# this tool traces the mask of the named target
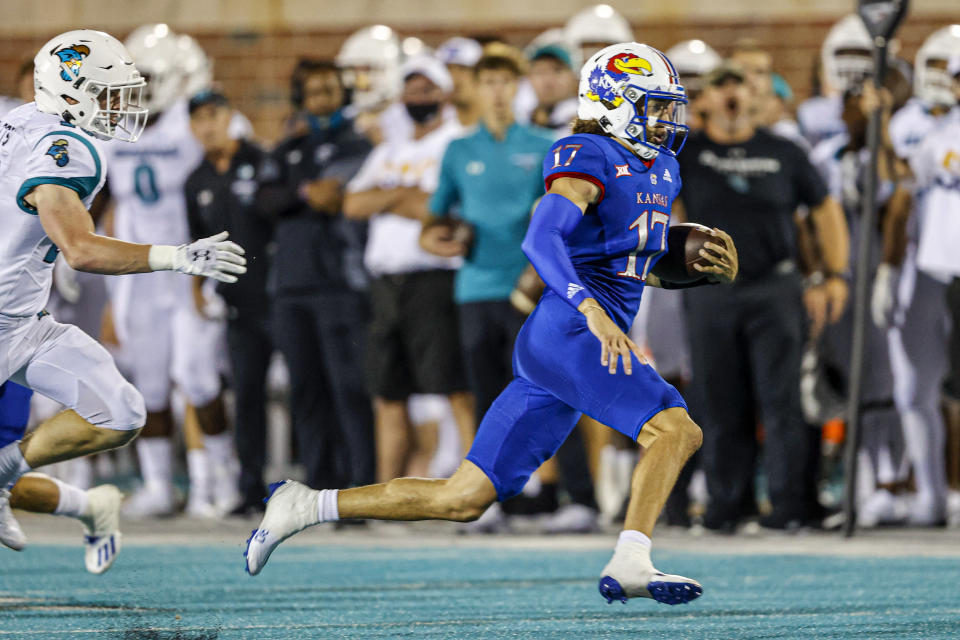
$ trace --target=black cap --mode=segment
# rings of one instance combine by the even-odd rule
[[[225,95],[217,90],[208,89],[200,92],[191,97],[188,104],[188,111],[191,115],[198,109],[207,105],[228,106],[229,102]]]
[[[706,76],[706,84],[710,86],[717,86],[722,85],[727,79],[734,79],[740,82],[745,82],[746,74],[743,68],[737,63],[729,59],[721,62],[721,64],[709,72]]]

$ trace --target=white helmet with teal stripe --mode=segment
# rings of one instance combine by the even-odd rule
[[[662,52],[650,46],[634,42],[611,45],[591,56],[583,66],[580,77],[578,117],[587,120],[596,120],[603,130],[626,143],[641,157],[649,159],[661,152],[674,157],[681,149],[689,130],[685,123],[686,92],[673,65]]]
[[[118,40],[103,32],[91,30],[73,30],[55,37],[45,44],[34,58],[35,103],[39,111],[59,116],[63,121],[102,138],[112,138],[132,142],[138,139],[146,123],[147,110],[141,106],[141,91],[146,84],[128,51]]]

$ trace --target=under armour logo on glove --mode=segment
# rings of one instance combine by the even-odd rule
[[[227,240],[229,233],[225,231],[216,235],[196,241],[188,245],[181,245],[177,248],[173,269],[185,274],[209,277],[225,283],[232,283],[237,281],[237,275],[241,275],[246,272],[246,261],[244,257],[245,250],[235,243]]]

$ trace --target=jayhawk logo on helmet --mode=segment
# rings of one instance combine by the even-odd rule
[[[83,63],[83,59],[90,54],[90,50],[88,46],[80,44],[81,45],[72,45],[54,52],[58,57],[61,63],[61,68],[60,77],[66,81],[71,81],[79,77],[81,67]]]
[[[649,61],[634,54],[625,52],[611,57],[604,66],[598,66],[591,72],[589,80],[590,88],[585,94],[589,100],[610,102],[615,107],[620,105],[623,101],[617,90],[629,79],[630,75],[640,75],[644,77],[653,76],[653,67]]]
[[[50,148],[46,151],[46,155],[52,156],[58,167],[62,167],[69,163],[68,146],[68,141],[65,139],[57,139],[52,144]]]

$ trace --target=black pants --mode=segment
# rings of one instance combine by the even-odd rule
[[[228,321],[226,334],[234,389],[236,397],[235,442],[240,465],[239,490],[248,503],[266,496],[263,478],[266,449],[266,379],[273,347],[271,338],[269,313],[266,309],[248,310],[231,309],[233,317]]]
[[[950,369],[943,388],[952,398],[960,398],[960,278],[953,278],[947,290],[947,304],[951,319],[951,328],[949,344],[949,361]]]
[[[512,358],[515,339],[525,319],[508,301],[485,301],[459,304],[460,341],[462,345],[468,385],[475,398],[476,422],[478,427],[491,404],[513,378]],[[575,503],[595,507],[594,488],[587,463],[584,445],[579,429],[574,429],[556,454],[561,484]]]
[[[476,423],[478,426],[492,403],[513,378],[512,357],[515,339],[525,319],[507,300],[464,303],[459,305],[458,317],[464,365],[469,388],[475,397]]]
[[[334,488],[372,483],[374,479],[374,450],[372,409],[363,374],[366,321],[365,301],[361,294],[350,292],[303,295],[279,295],[274,302],[274,325],[277,345],[284,357],[290,372],[292,420],[301,460],[306,469],[307,484],[314,488]]]
[[[699,403],[698,417],[704,433],[703,462],[710,498],[706,520],[714,523],[737,522],[749,500],[758,452],[756,433],[758,420],[765,429],[764,455],[768,489],[775,516],[788,519],[805,517],[805,467],[809,442],[801,413],[799,393],[800,362],[804,337],[804,314],[801,278],[793,273],[731,286],[709,286],[688,290],[685,296],[692,357],[693,381]]]

